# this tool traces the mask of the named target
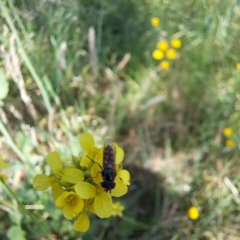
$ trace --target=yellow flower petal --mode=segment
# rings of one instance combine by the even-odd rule
[[[79,139],[80,145],[85,152],[89,154],[90,153],[94,151],[95,145],[94,139],[92,135],[91,134],[86,132],[86,133],[81,134],[80,138]]]
[[[47,157],[47,162],[51,169],[54,173],[61,173],[62,169],[62,164],[61,160],[60,155],[58,152],[54,151],[55,152],[50,152]]]
[[[44,174],[39,174],[35,176],[33,180],[33,187],[37,190],[43,191],[49,188],[54,183],[54,179],[49,177]]]
[[[64,189],[59,185],[61,184],[56,183],[52,185],[52,196],[54,203],[56,203],[54,202],[58,199],[57,198],[61,196],[64,191]]]
[[[119,165],[123,160],[124,156],[124,152],[122,148],[120,148],[115,142],[116,152],[116,157],[115,161],[116,165]]]
[[[8,164],[4,162],[1,156],[0,157],[0,168],[3,169],[7,168],[8,166]]]
[[[68,182],[73,183],[73,184],[78,182],[83,181],[84,177],[84,175],[82,171],[78,169],[74,168],[67,168],[62,171],[62,179]]]
[[[66,204],[66,199],[64,199],[68,196],[68,192],[63,192],[60,197],[57,198],[55,204],[57,205],[55,206],[62,207]]]
[[[89,158],[89,156],[85,155],[83,156],[82,157],[80,162],[80,166],[84,167],[85,166],[86,166],[92,162]]]
[[[95,151],[94,162],[99,164],[101,167],[103,164],[103,147],[100,148]]]
[[[78,195],[79,196],[84,199],[87,199],[95,197],[96,193],[96,187],[91,184],[87,182],[78,182],[75,186],[74,188],[76,192]]]
[[[95,211],[97,216],[101,218],[107,218],[111,216],[112,212],[112,201],[111,197],[107,195],[107,194],[103,189],[99,189],[99,191],[95,198],[94,205]]]
[[[91,169],[91,176],[94,182],[97,184],[101,183],[103,181],[101,172],[102,170],[98,164],[97,163],[93,165]]]
[[[73,218],[74,214],[73,208],[68,204],[66,204],[65,206],[64,204],[63,210],[63,214],[66,219],[71,220]]]
[[[74,223],[73,225],[73,229],[76,231],[82,232],[86,232],[89,229],[90,223],[89,219],[85,211],[82,211],[82,212],[78,218]]]
[[[117,172],[117,176],[122,180],[124,184],[129,185],[130,185],[130,175],[128,171],[126,170],[120,170]]]
[[[94,203],[90,205],[89,204],[87,210],[91,213],[95,213],[96,214]]]
[[[77,199],[75,200],[76,202],[72,207],[74,212],[74,216],[75,216],[81,212],[84,206],[84,203],[82,199],[76,195],[75,198]]]
[[[126,185],[123,183],[124,182],[120,180],[118,176],[116,176],[115,181],[116,185],[114,189],[111,190],[111,195],[115,197],[119,197],[124,195],[126,194],[128,189]]]

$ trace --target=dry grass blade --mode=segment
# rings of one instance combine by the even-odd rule
[[[6,51],[2,45],[1,48],[1,52],[4,63],[5,70],[8,76],[10,76],[17,85],[19,89],[21,98],[24,103],[26,106],[27,110],[31,117],[36,121],[38,117],[37,112],[32,102],[32,100],[26,91],[23,77],[20,66],[20,61],[16,51],[15,44],[15,39],[13,34],[10,39],[10,47],[9,52]]]
[[[89,57],[90,65],[92,72],[92,74],[95,78],[97,72],[96,57],[95,39],[95,31],[93,27],[90,27],[88,33],[88,37],[89,53]]]

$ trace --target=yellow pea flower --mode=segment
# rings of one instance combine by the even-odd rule
[[[240,70],[240,63],[237,63],[236,65],[236,69],[239,70]]]

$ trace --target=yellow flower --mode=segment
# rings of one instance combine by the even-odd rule
[[[102,148],[98,149],[95,146],[95,142],[93,136],[89,133],[82,133],[79,139],[80,147],[84,150],[84,154],[81,159],[80,164],[82,166],[87,166],[87,165],[92,163],[91,159],[92,160],[95,162],[100,162],[102,158],[103,153]]]
[[[151,19],[151,24],[153,27],[157,27],[158,26],[160,22],[159,18],[155,17]]]
[[[227,141],[226,139],[225,145],[228,147],[232,147],[234,145],[234,141],[229,139]]]
[[[174,49],[168,49],[166,52],[166,57],[169,59],[174,59],[176,57],[176,53]]]
[[[228,128],[224,128],[223,131],[224,136],[228,137],[232,135],[232,131],[233,132],[231,128],[227,127]]]
[[[104,189],[100,186],[96,187],[93,185],[89,183],[85,182],[80,182],[76,184],[74,188],[79,197],[83,198],[81,199],[86,199],[95,198],[94,201],[94,207],[96,215],[101,218],[107,218],[111,216],[112,214],[112,209],[111,207],[112,203],[112,199],[109,193],[106,193]]]
[[[48,189],[50,187],[55,183],[55,179],[52,177],[50,177],[44,174],[38,174],[34,177],[33,182],[33,187],[37,190],[43,191]]]
[[[62,169],[62,164],[61,159],[59,153],[55,151],[56,152],[50,152],[47,156],[47,162],[53,172],[52,177],[47,176],[44,174],[39,174],[34,177],[33,182],[33,187],[38,190],[44,191],[55,183],[60,182],[58,181],[63,180],[69,183],[74,184],[80,181],[83,181],[84,177],[83,172],[80,170],[73,167],[69,167],[64,169]]]
[[[115,202],[117,203],[113,203],[112,206],[112,211],[113,209],[112,214],[112,216],[117,216],[122,217],[123,215],[123,213],[122,213],[125,208],[120,202]]]
[[[90,223],[89,219],[85,211],[83,210],[76,220],[73,225],[73,229],[76,231],[82,232],[86,232],[89,229]]]
[[[165,41],[160,41],[159,43],[158,41],[157,48],[162,51],[166,51],[168,48],[168,43]]]
[[[199,212],[197,208],[195,207],[190,207],[187,211],[187,216],[192,220],[196,220],[199,216]]]
[[[152,57],[156,60],[161,60],[164,56],[164,54],[161,50],[157,49],[152,52]]]
[[[239,12],[238,10],[237,15],[240,16],[240,11]]]
[[[236,65],[236,69],[239,70],[240,70],[240,63],[237,63]]]
[[[57,207],[61,207],[65,218],[69,220],[78,215],[82,210],[84,206],[84,203],[82,199],[74,192],[70,192],[64,191],[61,195],[56,201],[55,203]]]
[[[171,41],[171,45],[172,47],[177,49],[181,47],[182,44],[180,40],[178,39],[172,39]]]
[[[164,61],[160,62],[160,67],[163,69],[168,69],[169,67],[169,62],[167,61]]]

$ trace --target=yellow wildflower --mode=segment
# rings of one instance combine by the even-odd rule
[[[164,61],[160,62],[160,67],[163,69],[168,69],[169,67],[169,62],[167,61]]]
[[[86,199],[94,198],[94,205],[95,213],[101,218],[107,218],[111,216],[112,215],[112,211],[111,207],[112,201],[110,194],[106,192],[105,191],[101,186],[96,187],[93,185],[89,183],[85,182],[80,182],[76,184],[74,188],[76,192],[81,198]]]
[[[152,57],[156,60],[161,60],[164,56],[164,54],[161,50],[157,49],[152,52]]]
[[[227,127],[228,128],[224,128],[223,131],[224,136],[228,137],[231,136],[233,132],[231,128]]]
[[[123,213],[122,213],[125,208],[120,202],[115,202],[117,203],[113,203],[112,206],[112,216],[117,216],[122,217],[123,215]]]
[[[172,39],[171,41],[171,45],[172,47],[177,49],[181,47],[182,44],[180,40],[178,39]]]
[[[55,203],[57,207],[61,207],[63,208],[62,210],[65,218],[69,220],[78,215],[82,210],[84,206],[84,203],[82,199],[74,192],[68,192],[64,191],[60,197],[59,196]]]
[[[99,162],[102,160],[102,156],[103,152],[102,153],[102,148],[99,149],[95,147],[95,142],[93,137],[89,132],[88,134],[87,132],[80,135],[79,141],[80,145],[84,152],[84,154],[81,158],[80,165],[83,166],[87,166],[87,165],[92,163],[92,161],[90,159],[94,160],[95,162]]]
[[[192,220],[196,220],[199,216],[199,212],[197,208],[192,206],[193,207],[190,207],[187,211],[187,216]]]
[[[176,57],[176,53],[174,49],[168,49],[166,52],[166,57],[169,59],[174,59]]]
[[[225,145],[228,147],[232,147],[234,145],[234,141],[230,139],[228,139],[227,141],[226,139]]]
[[[240,16],[240,11],[239,12],[238,10],[237,15]]]
[[[239,70],[240,70],[240,63],[237,63],[236,65],[236,69]]]
[[[166,51],[168,48],[168,43],[165,41],[159,41],[157,45],[157,48],[162,51]]]
[[[153,27],[157,27],[158,26],[160,22],[159,18],[155,17],[151,19],[151,24]]]

